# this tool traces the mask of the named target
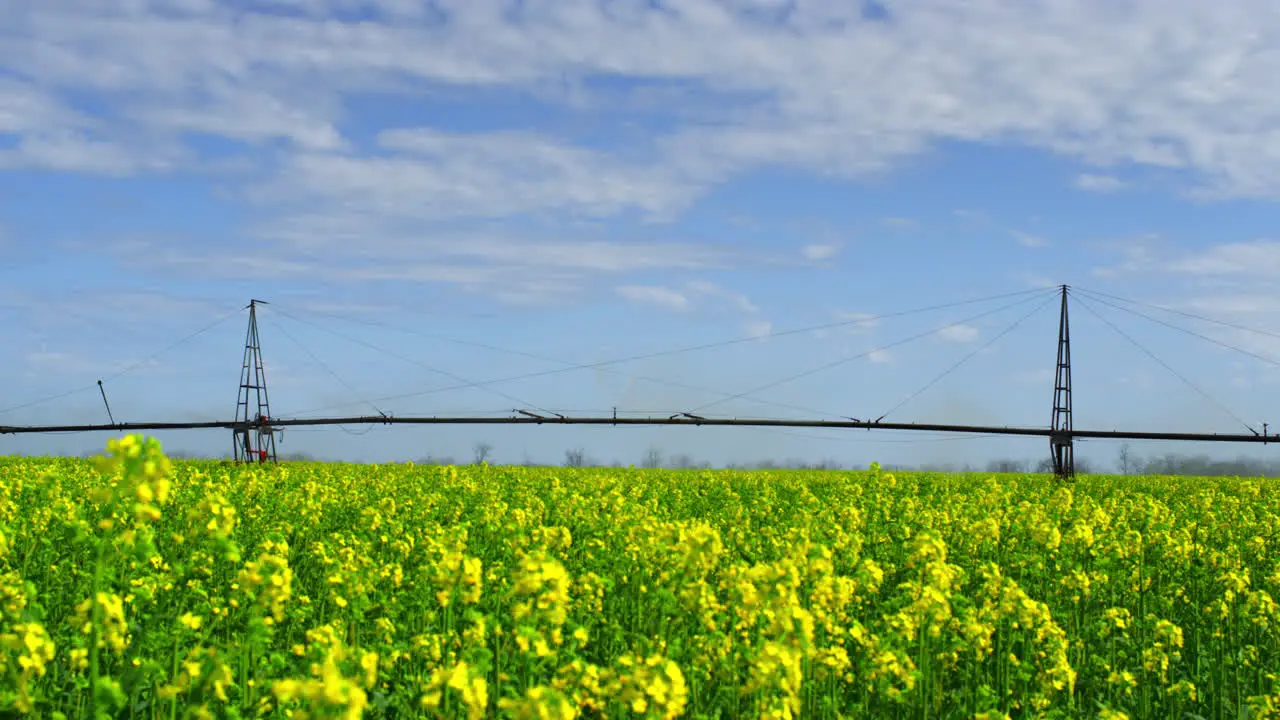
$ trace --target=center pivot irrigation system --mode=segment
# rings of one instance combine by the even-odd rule
[[[1084,430],[1074,428],[1072,418],[1071,360],[1068,309],[1069,286],[1062,284],[1057,353],[1051,421],[1048,427],[1023,427],[887,422],[851,418],[836,420],[721,418],[706,417],[687,412],[664,417],[618,417],[616,410],[609,417],[569,417],[556,413],[549,415],[516,409],[507,417],[418,416],[401,418],[384,413],[372,416],[277,419],[271,415],[257,319],[257,307],[268,303],[252,299],[245,309],[250,311],[234,421],[115,423],[108,410],[110,424],[43,426],[0,426],[0,434],[22,434],[107,431],[119,432],[192,429],[229,429],[233,433],[236,462],[277,462],[275,435],[284,428],[309,426],[372,425],[581,425],[610,426],[736,426],[770,428],[814,428],[925,431],[929,432],[1048,437],[1054,474],[1060,478],[1071,478],[1075,475],[1074,442],[1077,438],[1193,441],[1265,444],[1280,441],[1280,435],[1270,436],[1265,423],[1261,433],[1248,427],[1250,434]]]

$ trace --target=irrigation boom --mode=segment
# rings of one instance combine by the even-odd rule
[[[548,417],[530,414],[515,417],[424,416],[420,417],[368,416],[325,418],[274,419],[267,421],[229,421],[129,423],[49,426],[0,426],[0,434],[79,432],[120,432],[199,429],[223,429],[238,432],[279,429],[290,427],[353,425],[561,425],[750,427],[887,430],[1044,437],[1069,439],[1113,439],[1261,443],[1280,442],[1280,435],[1134,431],[1112,430],[1055,429],[1047,427],[984,426],[926,423],[901,423],[835,420],[674,417]]]
[[[555,425],[596,426],[686,426],[921,431],[940,433],[1048,437],[1055,476],[1068,478],[1074,475],[1074,440],[1079,439],[1119,439],[1245,443],[1267,444],[1280,441],[1280,434],[1270,435],[1265,422],[1261,434],[1250,427],[1246,434],[1075,429],[1073,421],[1070,340],[1068,310],[1068,285],[1062,285],[1053,404],[1049,427],[1024,427],[886,422],[848,418],[842,420],[742,418],[710,418],[686,412],[664,417],[618,417],[616,409],[611,417],[568,417],[554,413],[552,417],[516,408],[509,417],[422,416],[418,417],[396,417],[389,415],[313,418],[273,419],[270,409],[256,310],[263,301],[251,299],[235,419],[230,421],[116,423],[107,405],[109,424],[93,424],[30,426],[0,426],[0,435],[50,433],[114,432],[208,429],[232,430],[237,462],[276,462],[275,433],[290,427],[362,425]]]

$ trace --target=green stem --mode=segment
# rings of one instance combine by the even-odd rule
[[[171,682],[177,678],[178,668],[179,663],[178,656],[178,640],[176,635],[173,642],[173,649],[171,663]],[[170,699],[169,716],[170,720],[176,720],[177,708],[177,697],[176,695]]]
[[[106,539],[99,537],[96,550],[93,582],[90,596],[92,617],[91,623],[89,655],[90,673],[90,717],[98,718],[98,710],[96,692],[99,675],[99,628],[102,621],[102,613],[97,598],[102,578]]]

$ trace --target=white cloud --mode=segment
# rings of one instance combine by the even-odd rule
[[[1169,272],[1198,276],[1243,276],[1280,278],[1280,241],[1266,240],[1228,243],[1213,246],[1203,251],[1169,261],[1165,266]]]
[[[216,252],[136,239],[97,249],[123,265],[183,277],[259,279],[264,280],[305,280],[322,284],[399,282],[404,283],[440,283],[491,296],[511,304],[537,304],[568,300],[619,276],[646,271],[666,272],[720,267],[724,261],[723,251],[711,247],[673,243],[544,240],[487,234],[443,235],[428,239],[396,232],[373,233],[363,242],[357,229],[347,229],[339,223],[310,235],[303,230],[308,224],[275,229],[272,235],[281,245],[274,249],[237,252],[228,247]],[[750,306],[746,297],[726,292],[724,301],[736,307]]]
[[[632,301],[657,305],[671,310],[684,310],[688,308],[689,301],[686,295],[670,288],[657,286],[624,285],[616,288],[616,292],[621,296]]]
[[[1115,176],[1095,173],[1082,173],[1076,177],[1074,183],[1077,188],[1088,191],[1104,193],[1113,192],[1124,188],[1127,184]]]
[[[1245,316],[1277,313],[1280,308],[1280,297],[1276,293],[1253,292],[1222,294],[1189,298],[1179,305],[1184,309],[1194,313],[1216,318],[1231,316]]]
[[[689,291],[706,297],[720,300],[735,309],[747,313],[756,313],[760,310],[747,295],[727,289],[713,283],[705,281],[692,281],[687,284]]]
[[[1178,252],[1173,247],[1159,243],[1159,238],[1152,234],[1123,239],[1113,245],[1123,259],[1116,265],[1098,268],[1093,271],[1095,275],[1110,278],[1125,274],[1147,273],[1157,276],[1177,276],[1202,282],[1225,281],[1244,283],[1280,280],[1280,241],[1267,239],[1219,243],[1198,250]]]
[[[974,326],[965,324],[958,324],[945,327],[937,331],[938,337],[946,342],[959,343],[970,343],[978,339],[980,333],[978,328]]]
[[[0,169],[36,169],[121,177],[144,172],[165,172],[175,167],[181,153],[175,148],[151,148],[145,153],[128,147],[118,142],[94,139],[89,133],[72,131],[50,132],[26,134],[11,148],[0,150]]]
[[[162,139],[148,138],[126,128],[113,128],[107,119],[95,117],[75,109],[38,83],[6,77],[0,79],[0,137],[10,135],[13,141],[9,148],[0,149],[0,168],[11,169],[32,168],[65,172],[122,176],[140,172],[161,172],[171,168],[184,156],[181,148],[175,143]],[[4,47],[4,35],[0,31],[0,49]]]
[[[724,266],[737,254],[701,244],[592,242],[577,238],[460,232],[449,224],[517,218],[531,222],[636,215],[649,220],[671,220],[733,176],[766,167],[788,167],[834,178],[866,178],[941,144],[975,142],[1010,144],[1069,156],[1091,167],[1074,178],[1086,190],[1116,189],[1132,164],[1175,170],[1204,197],[1280,197],[1280,145],[1273,130],[1280,99],[1259,91],[1280,71],[1280,5],[1249,0],[1225,7],[1196,0],[1058,0],[1052,3],[932,0],[889,6],[890,22],[865,22],[858,0],[790,5],[786,15],[763,21],[760,0],[694,1],[672,10],[647,4],[578,0],[524,5],[514,14],[505,0],[364,0],[279,0],[232,8],[214,0],[139,0],[128,2],[8,0],[0,33],[0,166],[116,176],[207,170],[215,161],[237,169],[256,221],[253,260],[222,254],[168,247],[148,264],[255,278],[307,278],[338,282],[441,282],[519,302],[565,297],[593,279],[607,287],[630,281],[615,274]],[[1097,275],[1152,268],[1190,277],[1273,277],[1280,259],[1262,243],[1239,243],[1171,261],[1153,261],[1136,250]],[[523,117],[567,116],[571,121],[531,126],[521,118],[490,131],[446,129],[440,104],[498,97],[550,106]],[[370,109],[369,97],[416,107],[393,124]],[[596,110],[634,115],[635,125],[576,123]],[[835,258],[839,244],[814,243],[800,249],[810,262]],[[1042,237],[1014,234],[1023,245],[1040,246]]]
[[[658,305],[673,310],[686,310],[698,306],[709,306],[713,309],[717,303],[721,308],[749,314],[759,313],[759,308],[746,295],[726,289],[714,283],[700,280],[689,281],[680,289],[663,286],[625,285],[615,288],[616,292],[626,298],[635,301]]]
[[[1047,247],[1050,243],[1044,238],[1039,236],[1017,231],[1011,231],[1010,233],[1018,244],[1024,247],[1031,248],[1038,248]]]
[[[867,332],[875,328],[879,323],[878,317],[872,314],[856,312],[838,312],[836,322],[844,323],[843,327],[846,332],[853,334],[859,334]]]
[[[765,320],[748,322],[745,329],[747,336],[757,339],[761,339],[769,337],[773,330],[772,322]]]
[[[888,350],[877,349],[870,352],[867,356],[867,358],[870,362],[878,364],[886,364],[891,362],[895,358]]]
[[[1105,278],[1113,278],[1123,274],[1155,269],[1159,263],[1160,256],[1168,252],[1162,245],[1162,238],[1153,232],[1126,237],[1110,242],[1108,249],[1121,257],[1115,265],[1098,267],[1091,270],[1091,274]]]
[[[252,143],[259,143],[276,138],[287,140],[303,151],[341,150],[348,146],[332,120],[325,117],[336,114],[332,107],[309,107],[313,102],[298,93],[232,86],[225,82],[212,82],[206,93],[208,97],[187,104],[162,106],[146,106],[129,110],[128,116],[149,126],[172,132],[199,133]]]
[[[882,220],[882,223],[887,226],[902,229],[911,229],[916,227],[920,224],[915,220],[909,218],[897,217],[887,217]]]
[[[8,2],[0,63],[38,88],[33,107],[49,107],[65,89],[100,96],[115,122],[102,129],[113,147],[134,118],[149,131],[197,130],[243,139],[283,138],[309,149],[335,147],[337,120],[359,109],[341,102],[357,93],[410,93],[419,88],[513,88],[570,105],[591,93],[579,80],[605,74],[646,78],[634,98],[690,84],[701,89],[718,122],[685,125],[662,140],[651,156],[604,166],[599,192],[571,182],[560,197],[519,180],[516,205],[547,199],[556,207],[583,205],[605,211],[623,204],[615,191],[640,186],[639,207],[669,211],[684,206],[698,190],[754,165],[783,164],[844,176],[876,171],[939,140],[1003,140],[1072,155],[1101,166],[1128,162],[1192,170],[1212,192],[1273,197],[1280,188],[1280,145],[1270,139],[1279,102],[1256,92],[1280,67],[1271,39],[1280,27],[1280,8],[1260,0],[1244,0],[1228,9],[1194,0],[1147,0],[1119,5],[1083,0],[1046,5],[982,0],[961,5],[939,0],[892,6],[890,22],[863,22],[860,1],[797,5],[780,21],[761,21],[754,0],[682,6],[679,12],[636,4],[621,7],[582,0],[523,6],[517,20],[499,0],[442,0],[429,6],[395,0],[363,2],[360,22],[353,21],[346,3],[275,3],[230,11],[215,1],[100,3],[84,0]],[[314,157],[297,159],[286,179],[307,183],[297,172],[307,166],[335,174],[339,186],[365,170]],[[573,179],[598,159],[569,152],[556,175]],[[101,158],[87,167],[157,168],[132,164],[126,154]],[[494,154],[469,167],[482,179],[507,161]],[[45,152],[29,159],[67,169],[67,154]],[[146,131],[124,142],[133,151],[145,146]],[[427,172],[371,163],[376,172]],[[474,146],[442,150],[474,159]]]
[[[92,123],[87,117],[66,107],[36,85],[7,78],[0,78],[0,134],[23,134],[36,132],[55,127],[84,127]]]
[[[1120,246],[1126,259],[1115,267],[1101,269],[1098,274],[1111,278],[1127,273],[1126,282],[1149,280],[1163,287],[1162,297],[1144,298],[1142,293],[1116,290],[1118,294],[1156,307],[1136,305],[1106,297],[1098,298],[1085,294],[1076,298],[1092,304],[1099,311],[1133,317],[1124,310],[1135,311],[1155,320],[1205,336],[1220,345],[1192,340],[1193,346],[1219,354],[1237,349],[1268,359],[1265,366],[1257,365],[1257,358],[1247,360],[1259,378],[1275,377],[1275,363],[1280,361],[1280,296],[1275,291],[1275,283],[1280,280],[1280,241],[1264,240],[1225,243],[1187,252],[1177,252],[1170,246],[1158,244],[1155,237],[1130,238]],[[1157,308],[1165,308],[1240,326],[1235,328],[1187,317],[1168,314]],[[1151,328],[1151,322],[1138,321]]]
[[[382,138],[382,146],[397,153],[366,156],[326,153],[300,153],[290,156],[274,178],[251,189],[250,197],[261,206],[284,202],[309,208],[336,208],[378,216],[423,219],[498,217],[542,211],[558,211],[588,216],[606,216],[633,209],[658,216],[683,208],[696,194],[694,187],[657,167],[622,163],[605,154],[579,148],[528,133],[442,133],[418,130]]]
[[[812,261],[820,261],[832,259],[839,253],[839,246],[832,244],[807,244],[802,249],[802,253],[805,259]]]

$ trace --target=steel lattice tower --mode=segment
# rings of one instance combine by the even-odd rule
[[[1073,437],[1071,433],[1073,428],[1072,411],[1070,341],[1068,314],[1068,286],[1064,284],[1060,287],[1062,293],[1055,379],[1054,402],[1052,414],[1050,442],[1054,473],[1059,479],[1069,479],[1075,476]]]
[[[263,361],[256,318],[256,306],[265,302],[252,299],[248,306],[249,316],[238,395],[234,434],[234,457],[237,462],[276,462],[274,429],[268,425],[271,416]]]

